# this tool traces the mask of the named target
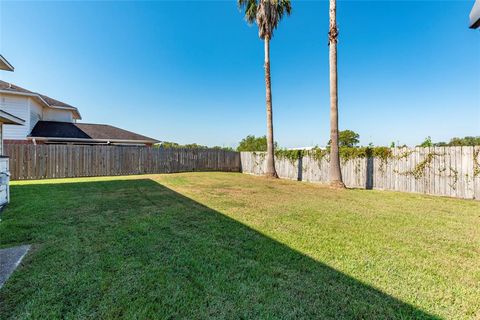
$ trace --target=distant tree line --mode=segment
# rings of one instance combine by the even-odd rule
[[[339,144],[339,147],[352,147],[357,146],[360,141],[359,138],[360,138],[359,134],[351,130],[342,130],[344,131],[339,131],[339,136],[338,140]],[[329,147],[331,144],[331,140],[329,140],[328,145]]]
[[[242,139],[237,148],[237,152],[246,151],[255,152],[253,151],[263,152],[267,151],[267,139],[266,135],[257,137],[254,135],[249,135]],[[351,130],[346,130],[342,131],[339,131],[339,147],[354,147],[358,145],[360,136],[359,134]],[[278,149],[278,144],[277,142],[274,143],[275,149]],[[330,140],[327,145],[330,146]]]
[[[241,140],[237,148],[237,151],[241,152],[242,151],[262,151],[266,152],[267,150],[267,139],[266,135],[258,137],[254,135],[248,135],[248,136]],[[278,146],[276,141],[274,144],[275,148],[276,150]]]
[[[433,142],[430,136],[429,136],[418,146],[422,147],[449,146],[480,146],[480,136],[467,136],[462,138],[456,137],[452,138],[448,143],[446,142]]]
[[[467,136],[462,138],[454,137],[448,143],[444,142],[432,142],[431,137],[427,137],[418,147],[449,146],[480,146],[480,136],[472,137],[474,136]],[[241,140],[237,149],[237,151],[267,151],[267,140],[266,136],[257,137],[253,135],[249,135]],[[352,148],[359,147],[360,139],[360,135],[354,131],[350,130],[339,131],[339,140],[338,138],[339,147],[344,148]],[[403,145],[393,142],[390,145],[391,148],[398,147],[408,147],[404,143]],[[275,142],[275,149],[279,148],[277,142]],[[371,142],[367,147],[375,147]],[[327,144],[327,148],[330,148],[330,140]]]
[[[244,151],[253,152],[266,152],[268,143],[266,135],[262,136],[248,135],[240,141],[236,151],[240,152]],[[422,143],[416,146],[423,147],[448,146],[480,146],[480,136],[467,136],[462,138],[454,137],[448,143],[444,142],[433,142],[429,135]],[[360,142],[360,135],[352,130],[339,131],[339,147],[344,148],[357,148]],[[234,151],[235,149],[231,147],[216,146],[210,147],[194,143],[184,145],[173,142],[162,142],[154,147],[165,148],[208,149],[217,149],[221,150]],[[398,147],[408,147],[404,144],[402,145],[392,142],[390,146],[391,148]],[[277,141],[274,144],[275,149],[279,149]],[[374,147],[371,142],[367,147]],[[330,140],[327,144],[328,149],[330,146]]]
[[[160,148],[170,149],[173,148],[194,149],[215,149],[229,151],[234,151],[234,149],[230,147],[217,146],[209,147],[205,145],[201,145],[196,143],[187,144],[183,145],[178,143],[165,141],[155,145],[155,147]]]

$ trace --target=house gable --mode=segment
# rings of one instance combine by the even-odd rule
[[[41,94],[34,92],[28,90],[10,83],[0,80],[0,93],[5,94],[17,95],[21,96],[30,97],[37,101],[40,104],[48,109],[62,110],[71,112],[71,118],[77,120],[81,119],[78,109],[70,105],[65,103]]]
[[[39,94],[0,80],[0,109],[26,120],[23,125],[4,125],[4,140],[27,140],[27,137],[38,122],[42,120],[69,122],[73,122],[81,117],[78,110],[74,107],[44,95]]]
[[[26,121],[23,125],[12,125],[6,124],[3,128],[3,138],[6,140],[25,140],[30,131],[30,117],[29,98],[15,95],[0,94],[0,109]]]

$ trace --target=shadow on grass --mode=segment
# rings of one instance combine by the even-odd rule
[[[1,247],[22,243],[37,243],[37,250],[28,255],[24,263],[0,292],[0,318],[40,317],[45,318],[73,317],[110,318],[330,318],[356,319],[417,318],[431,319],[435,317],[310,258],[226,216],[151,180],[146,179],[11,186],[12,203],[3,214],[3,221],[0,225]]]

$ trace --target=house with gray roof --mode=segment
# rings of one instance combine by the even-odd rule
[[[61,144],[81,144],[94,145],[98,144],[117,145],[129,145],[150,146],[160,141],[107,124],[92,124],[80,123],[81,115],[78,109],[71,105],[52,98],[43,94],[28,90],[13,84],[0,80],[0,109],[9,114],[24,120],[24,124],[15,126],[6,124],[3,131],[5,143]]]

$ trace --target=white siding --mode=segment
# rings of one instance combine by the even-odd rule
[[[3,125],[4,124],[0,123],[0,155],[3,155],[3,149],[4,151],[3,146]]]
[[[0,109],[12,114],[26,121],[24,125],[4,125],[4,139],[11,140],[25,140],[33,128],[39,120],[66,122],[74,122],[72,111],[45,107],[38,103],[34,98],[16,95],[0,93]]]
[[[43,120],[50,121],[69,122],[73,122],[73,118],[72,111],[67,110],[57,109],[45,108],[43,114]]]
[[[32,132],[31,131],[38,121],[43,119],[43,108],[39,103],[34,100],[30,98],[29,100],[30,102],[30,121],[29,126],[30,130],[28,131]]]
[[[4,129],[3,131],[4,135],[3,139],[14,140],[25,140],[27,135],[30,133],[30,125],[29,102],[29,98],[15,95],[4,94],[0,94],[0,109],[26,121],[24,125],[4,125]]]

